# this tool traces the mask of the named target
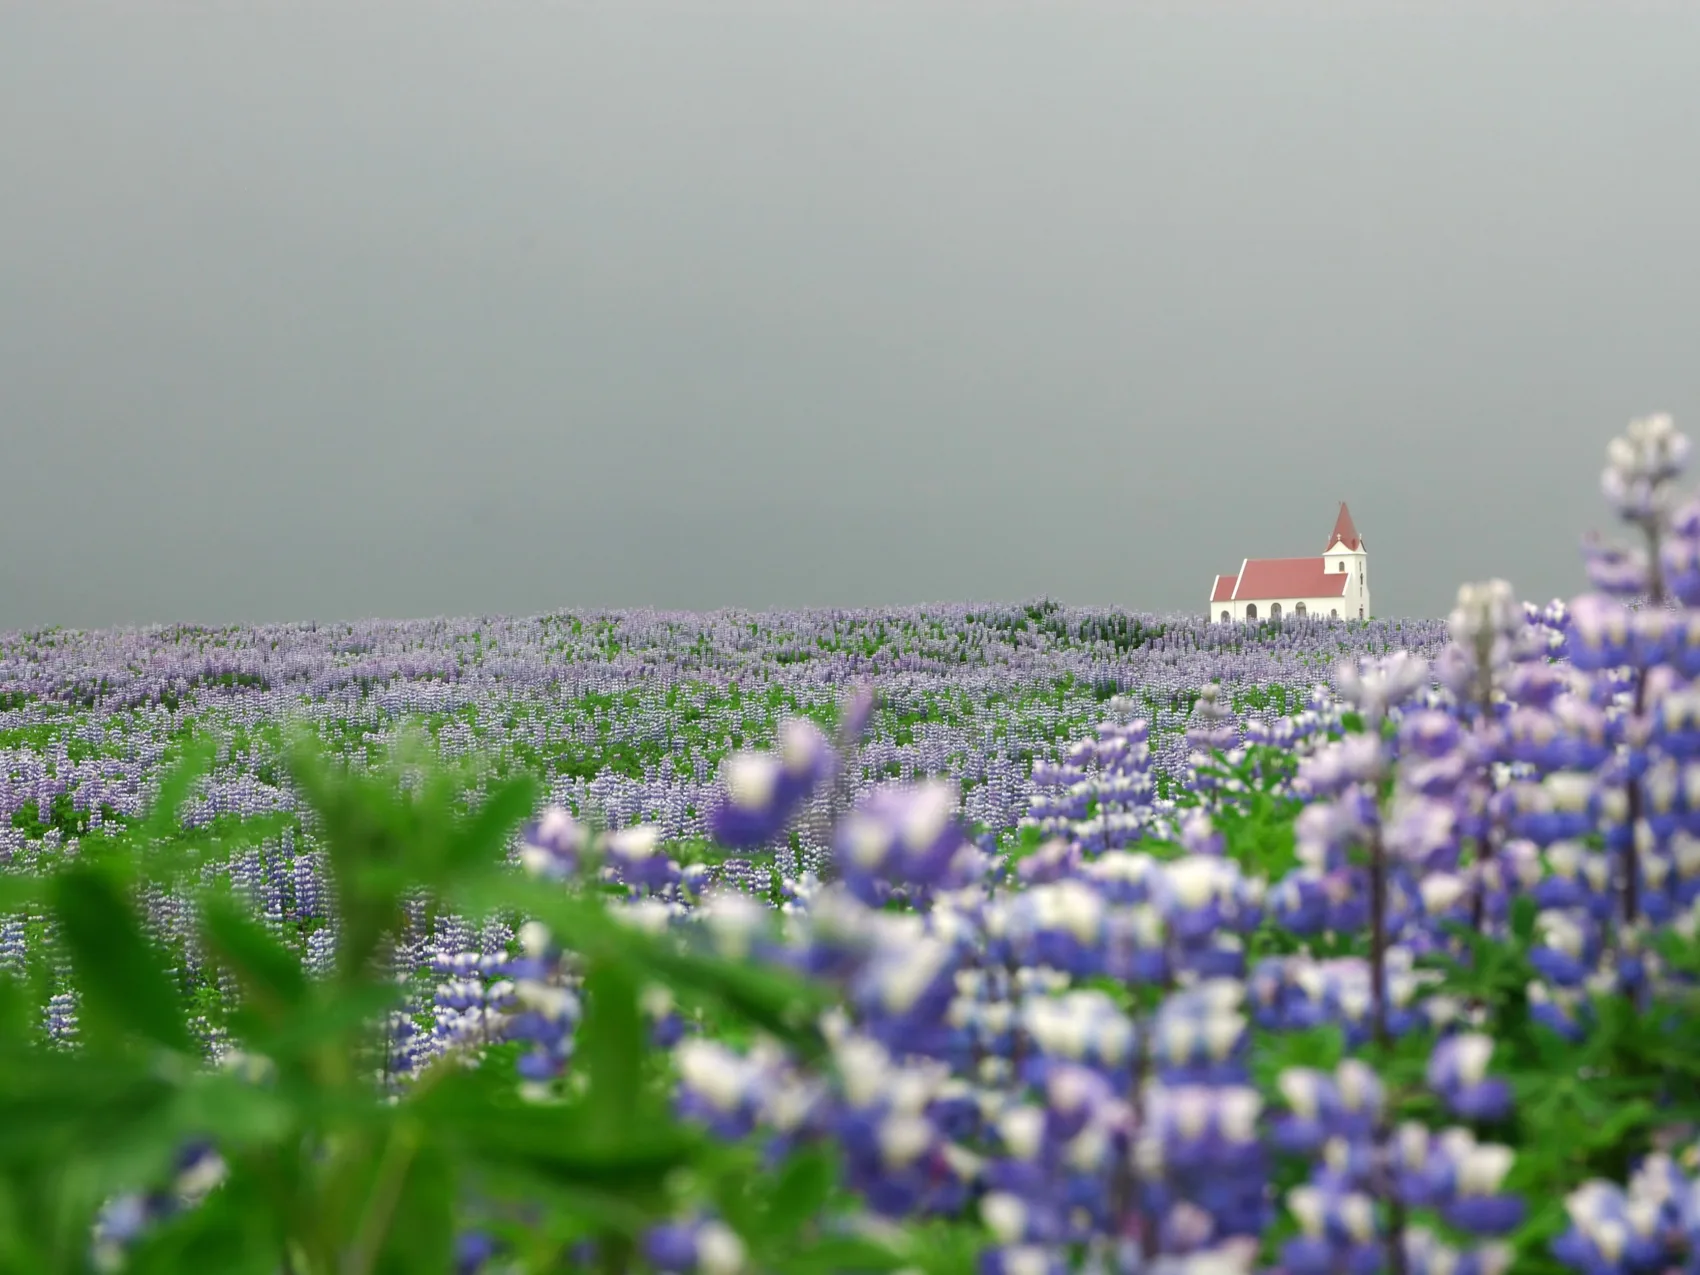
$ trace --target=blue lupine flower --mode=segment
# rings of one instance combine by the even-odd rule
[[[1512,1104],[1510,1085],[1503,1078],[1489,1078],[1486,1071],[1496,1045],[1491,1037],[1481,1033],[1463,1033],[1443,1038],[1434,1048],[1426,1069],[1426,1084],[1445,1100],[1449,1109],[1468,1120],[1497,1121],[1509,1115]]]
[[[676,1275],[735,1275],[745,1269],[747,1257],[743,1241],[724,1223],[712,1218],[703,1218],[693,1222],[671,1223],[652,1228],[644,1238],[643,1255],[656,1270]]]
[[[555,879],[571,878],[578,872],[588,847],[588,832],[563,807],[551,806],[534,822],[523,831],[520,853],[521,862],[532,875]]]
[[[821,783],[830,777],[837,762],[833,750],[820,730],[806,718],[790,718],[781,725],[778,752],[770,753],[743,752],[729,757],[722,766],[726,795],[712,806],[706,819],[714,840],[733,848],[749,848],[767,843],[778,836]]]

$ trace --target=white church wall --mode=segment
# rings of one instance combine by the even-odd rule
[[[1213,621],[1220,623],[1225,612],[1229,617],[1229,622],[1246,622],[1249,608],[1255,605],[1257,622],[1271,618],[1271,606],[1279,604],[1282,619],[1294,618],[1301,603],[1308,616],[1313,618],[1356,619],[1359,602],[1348,590],[1348,597],[1304,598],[1249,601],[1243,600],[1212,603],[1210,615]]]

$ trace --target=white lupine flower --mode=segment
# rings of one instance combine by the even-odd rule
[[[1313,1120],[1318,1117],[1323,1080],[1321,1074],[1310,1068],[1288,1068],[1277,1076],[1277,1088],[1285,1102],[1300,1119]]]
[[[1238,1143],[1250,1143],[1257,1138],[1257,1121],[1263,1106],[1263,1100],[1256,1090],[1246,1087],[1234,1087],[1218,1093],[1218,1127],[1225,1140]]]
[[[846,835],[849,854],[855,865],[863,869],[872,870],[883,863],[893,847],[895,840],[889,827],[883,822],[862,814],[851,815],[848,822]]]
[[[521,1007],[535,1010],[551,1021],[559,1022],[575,1015],[579,1007],[578,999],[571,990],[553,984],[532,980],[522,980],[515,989],[515,999]]]
[[[891,1069],[890,1059],[882,1045],[864,1037],[850,1036],[839,1045],[836,1052],[839,1071],[844,1083],[846,1097],[852,1106],[863,1107],[872,1105],[882,1093]]]
[[[1017,1243],[1025,1234],[1027,1226],[1027,1209],[1025,1203],[1016,1195],[1005,1192],[990,1192],[982,1199],[980,1209],[982,1219],[998,1243],[1007,1245]]]
[[[675,1003],[672,993],[664,984],[649,984],[644,987],[640,997],[640,1007],[644,1013],[653,1018],[663,1018],[673,1010]]]
[[[1504,580],[1496,579],[1484,583],[1464,584],[1458,591],[1456,605],[1448,620],[1450,635],[1453,640],[1465,646],[1472,646],[1485,634],[1499,635],[1516,631],[1523,624],[1523,616],[1512,586]]]
[[[902,827],[902,834],[908,846],[920,848],[932,845],[944,831],[956,809],[958,797],[952,785],[941,781],[929,781],[918,786],[906,809]]]
[[[1110,1149],[1109,1133],[1102,1125],[1093,1122],[1088,1124],[1066,1145],[1065,1154],[1066,1161],[1079,1172],[1088,1173],[1103,1167]]]
[[[941,1154],[950,1170],[963,1180],[974,1180],[984,1171],[984,1162],[982,1158],[956,1144],[946,1142],[941,1149]]]
[[[1595,777],[1590,774],[1574,772],[1556,772],[1546,776],[1541,782],[1541,787],[1555,812],[1566,813],[1580,813],[1586,810],[1597,786]]]
[[[1297,1187],[1289,1191],[1286,1198],[1287,1207],[1302,1232],[1308,1237],[1319,1238],[1325,1234],[1326,1224],[1323,1198],[1320,1189],[1313,1186],[1306,1185]]]
[[[1368,1014],[1372,1006],[1372,992],[1367,984],[1354,981],[1339,987],[1338,1000],[1343,1013],[1350,1019],[1360,1019]]]
[[[1051,1268],[1051,1259],[1047,1249],[1040,1246],[1025,1246],[1018,1248],[1006,1249],[1003,1254],[1003,1264],[1005,1275],[1047,1275]]]
[[[1044,1053],[1076,1060],[1084,1057],[1091,1039],[1091,1024],[1084,1014],[1068,1004],[1049,1000],[1039,1000],[1028,1003],[1024,1008],[1023,1017],[1026,1030]]]
[[[1419,1122],[1407,1121],[1401,1123],[1395,1130],[1392,1148],[1395,1158],[1406,1167],[1414,1171],[1420,1170],[1428,1161],[1431,1139],[1430,1131]]]
[[[610,909],[610,915],[629,924],[634,928],[651,935],[665,934],[672,919],[680,910],[676,905],[654,898],[645,898],[631,904]]]
[[[1202,1023],[1202,1037],[1210,1057],[1217,1062],[1226,1060],[1243,1038],[1247,1025],[1246,1017],[1238,1014],[1212,1014]]]
[[[1454,1057],[1460,1081],[1466,1085],[1478,1085],[1485,1079],[1488,1066],[1495,1048],[1495,1042],[1492,1037],[1482,1033],[1467,1033],[1454,1037]]]
[[[1443,914],[1457,905],[1467,892],[1467,885],[1460,875],[1447,873],[1436,873],[1423,879],[1419,888],[1425,911],[1432,915]]]
[[[228,1165],[215,1151],[200,1155],[176,1180],[175,1186],[179,1195],[189,1202],[201,1200],[224,1180],[228,1172]]]
[[[1459,1162],[1457,1176],[1459,1195],[1489,1196],[1497,1192],[1513,1165],[1514,1153],[1510,1147],[1496,1144],[1474,1146]]]
[[[1178,1014],[1159,1018],[1156,1025],[1159,1039],[1161,1055],[1168,1058],[1185,1058],[1191,1055],[1203,1037],[1201,1025],[1192,1019]]]
[[[765,1092],[765,1109],[767,1117],[779,1132],[789,1132],[798,1129],[814,1108],[819,1095],[818,1087],[793,1079],[788,1079]]]
[[[1375,1239],[1376,1231],[1373,1203],[1369,1197],[1361,1193],[1354,1192],[1347,1195],[1341,1204],[1340,1215],[1347,1232],[1357,1243],[1366,1244]]]
[[[1201,856],[1194,856],[1168,865],[1165,877],[1179,904],[1189,910],[1201,908],[1211,901],[1216,885],[1217,861]]]
[[[534,876],[544,875],[552,868],[556,860],[554,855],[542,847],[528,843],[520,847],[518,855],[520,863],[527,873]]]
[[[682,1081],[687,1087],[723,1111],[736,1110],[746,1095],[746,1063],[730,1050],[715,1042],[699,1039],[686,1039],[674,1049],[674,1059]]]
[[[1354,1111],[1363,1109],[1380,1091],[1379,1078],[1372,1068],[1358,1060],[1349,1059],[1342,1062],[1336,1070],[1336,1083],[1342,1104],[1346,1109]]]
[[[1061,926],[1083,944],[1089,944],[1097,937],[1101,929],[1105,908],[1103,898],[1083,881],[1064,881],[1053,886],[1055,915]]]
[[[1537,934],[1542,945],[1578,959],[1584,949],[1585,933],[1580,923],[1574,918],[1565,913],[1548,911],[1540,913],[1537,919]]]
[[[898,1071],[889,1078],[886,1087],[887,1099],[893,1109],[904,1113],[917,1114],[922,1111],[935,1095],[938,1086],[936,1079],[917,1068],[907,1068]]]
[[[772,800],[783,769],[779,759],[770,754],[754,752],[741,752],[728,757],[723,764],[723,777],[729,798],[734,805],[750,810],[764,809]]]
[[[1160,946],[1167,938],[1167,925],[1159,909],[1150,903],[1135,906],[1122,912],[1131,923],[1134,941],[1141,947],[1150,948]]]
[[[932,985],[951,958],[951,949],[939,940],[928,938],[916,942],[898,958],[885,963],[879,985],[880,1002],[888,1012],[899,1014],[907,1011],[927,988]]]
[[[1198,1086],[1182,1086],[1166,1090],[1167,1107],[1173,1118],[1175,1130],[1183,1139],[1190,1140],[1200,1137],[1207,1129],[1212,1111],[1212,1091]]]
[[[1044,1112],[1037,1107],[1021,1106],[1005,1112],[997,1122],[998,1132],[1015,1159],[1030,1160],[1037,1155],[1041,1144],[1044,1124]]]
[[[630,860],[646,858],[654,854],[660,843],[662,830],[657,824],[639,824],[608,834],[605,840],[605,848],[614,856]]]
[[[740,1237],[722,1222],[711,1220],[702,1225],[695,1236],[698,1266],[703,1275],[735,1275],[744,1270],[748,1253]]]
[[[934,1127],[931,1122],[917,1115],[895,1113],[885,1117],[879,1124],[877,1134],[883,1162],[890,1168],[899,1169],[907,1166],[927,1150],[934,1138]]]

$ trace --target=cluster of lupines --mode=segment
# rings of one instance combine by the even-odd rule
[[[1080,837],[1083,851],[1094,852],[1121,848],[1145,835],[1151,825],[1151,808],[1155,790],[1151,774],[1150,723],[1143,718],[1124,723],[1111,720],[1100,725],[1095,737],[1075,742],[1060,763],[1035,760],[1032,776],[1034,792],[1023,826],[1036,827],[1042,836],[1052,837],[1071,831]],[[1111,707],[1126,713],[1132,706],[1119,697]]]
[[[1258,1131],[1259,1100],[1245,1072],[1244,939],[1262,918],[1262,883],[1244,878],[1205,817],[1183,822],[1176,836],[1186,856],[1176,862],[1059,839],[1022,863],[1009,890],[987,890],[989,864],[952,818],[952,793],[940,785],[877,791],[849,812],[837,840],[843,883],[823,889],[801,882],[788,906],[795,920],[791,945],[764,953],[840,984],[851,1017],[834,1031],[839,1061],[834,1085],[799,1077],[770,1049],[741,1057],[721,1044],[692,1038],[679,1045],[680,1110],[730,1138],[763,1128],[783,1141],[828,1135],[845,1151],[849,1181],[879,1214],[958,1213],[974,1193],[1000,1244],[986,1256],[992,1270],[1061,1261],[1062,1245],[1094,1240],[1183,1259],[1209,1253],[1242,1269],[1268,1216],[1266,1155]],[[1074,981],[1099,977],[1156,987],[1208,980],[1169,999],[1145,1034],[1101,992],[1063,991]],[[762,784],[731,790],[747,827],[767,802],[800,801],[782,782],[787,763],[775,758]],[[1075,763],[1113,759],[1142,737],[1138,724],[1106,725]],[[541,824],[522,856],[542,870],[561,856],[543,853]],[[722,909],[712,900],[702,915],[722,937],[754,927],[713,922]],[[902,886],[919,914],[879,911]],[[828,766],[794,766],[797,773],[829,774]],[[783,819],[759,824],[770,837]]]
[[[1291,1275],[1330,1275],[1339,1270],[1402,1269],[1412,1275],[1464,1271],[1493,1275],[1510,1267],[1510,1248],[1497,1240],[1463,1251],[1439,1240],[1431,1227],[1408,1224],[1407,1216],[1433,1213],[1456,1233],[1503,1238],[1523,1221],[1524,1201],[1502,1189],[1515,1157],[1511,1147],[1481,1142],[1463,1125],[1433,1132],[1418,1122],[1389,1123],[1389,1096],[1377,1071],[1358,1059],[1346,1059],[1332,1075],[1311,1069],[1289,1068],[1277,1080],[1286,1109],[1273,1125],[1273,1140],[1280,1151],[1316,1158],[1307,1182],[1289,1192],[1286,1201],[1300,1232],[1282,1248],[1282,1264]],[[1506,1082],[1486,1075],[1494,1044],[1484,1034],[1463,1033],[1446,1036],[1433,1048],[1426,1081],[1452,1113],[1476,1121],[1498,1121],[1510,1114],[1510,1095]]]
[[[798,964],[842,983],[854,1025],[841,1044],[840,1087],[812,1092],[814,1109],[849,1155],[851,1179],[878,1212],[951,1212],[973,1191],[1000,1244],[987,1255],[988,1269],[1054,1268],[1067,1244],[1095,1240],[1180,1259],[1209,1253],[1242,1269],[1266,1220],[1267,1167],[1257,1125],[1259,1101],[1244,1072],[1247,1019],[1238,1012],[1245,961],[1243,937],[1262,917],[1261,883],[1244,879],[1206,818],[1191,819],[1178,832],[1186,858],[1165,864],[1146,854],[1088,849],[1060,839],[1022,862],[1013,891],[986,891],[987,866],[952,824],[944,790],[923,788],[882,793],[852,812],[840,841],[845,887],[813,892],[801,920]],[[724,1132],[747,1132],[762,1116],[761,1094],[776,1092],[770,1063],[739,1062],[722,1047],[688,1042],[683,1105]],[[1163,1005],[1145,1050],[1135,1023],[1100,992],[1058,990],[1095,977],[1156,986],[1207,978]],[[929,885],[920,917],[855,910],[890,899],[867,870],[896,858]],[[1106,727],[1092,743],[1138,735],[1133,728]]]

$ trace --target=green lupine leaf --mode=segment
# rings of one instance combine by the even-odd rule
[[[235,976],[241,986],[247,1005],[274,1023],[298,1008],[309,995],[309,985],[298,958],[233,899],[215,896],[204,899],[201,906],[202,933],[215,958]]]
[[[80,1019],[96,1037],[106,1028],[135,1034],[164,1047],[188,1054],[196,1049],[185,1024],[179,993],[159,954],[146,940],[134,910],[107,876],[75,866],[59,874],[53,882],[53,908],[73,964],[81,1001]]]
[[[512,835],[530,816],[536,807],[539,791],[538,783],[527,774],[503,782],[479,805],[475,812],[454,827],[448,838],[437,884],[454,879],[476,869],[489,867],[503,858]]]

